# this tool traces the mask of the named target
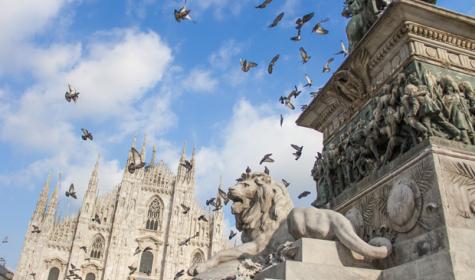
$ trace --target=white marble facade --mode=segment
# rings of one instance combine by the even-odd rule
[[[132,174],[125,169],[122,182],[110,192],[98,197],[98,163],[94,168],[78,214],[58,221],[55,217],[59,193],[57,185],[48,203],[49,179],[45,184],[30,222],[25,238],[23,248],[14,278],[16,280],[47,280],[66,279],[72,264],[79,268],[78,275],[87,280],[152,279],[173,279],[175,274],[182,269],[186,269],[194,262],[202,262],[225,246],[223,235],[223,210],[207,212],[195,200],[195,174],[194,153],[190,160],[194,167],[189,171],[181,165],[186,159],[184,148],[181,156],[176,175],[162,162],[156,163],[155,147],[151,161],[146,166]],[[186,246],[179,246],[180,242],[195,234],[199,231],[199,236],[195,238]],[[133,255],[138,246],[142,249],[150,247],[150,251]],[[192,208],[187,214],[183,214],[181,203]],[[130,276],[128,266],[137,267],[137,271]],[[33,225],[38,226],[41,233],[32,233]],[[94,222],[95,213],[99,215],[101,224]],[[199,215],[205,215],[208,221],[198,221]],[[145,159],[145,142],[140,150]],[[86,246],[87,254],[81,247]]]

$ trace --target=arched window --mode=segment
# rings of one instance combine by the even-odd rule
[[[205,261],[204,256],[204,254],[199,250],[194,253],[193,252],[191,263],[193,267],[196,264],[203,263]]]
[[[96,278],[94,273],[88,273],[86,276],[85,280],[95,280]]]
[[[160,202],[158,198],[155,198],[151,203],[147,214],[146,229],[151,230],[157,230],[158,228],[160,216],[160,212],[161,206]]]
[[[141,258],[139,272],[141,272],[145,273],[149,275],[152,273],[153,260],[154,258],[153,254],[149,251],[146,251],[142,253]]]
[[[51,268],[49,272],[48,277],[47,279],[50,280],[58,280],[59,278],[59,276],[60,272],[58,268],[54,267],[52,268]]]
[[[99,235],[95,238],[94,244],[93,242],[91,249],[90,257],[96,259],[100,259],[103,255],[104,248],[104,244],[105,242],[103,237]]]

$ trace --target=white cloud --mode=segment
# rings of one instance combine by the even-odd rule
[[[262,156],[267,153],[272,153],[276,163],[268,164],[272,176],[277,180],[284,178],[290,182],[289,192],[297,205],[309,205],[316,196],[315,191],[315,185],[310,173],[314,163],[316,153],[322,149],[322,135],[309,129],[296,126],[294,122],[299,113],[295,112],[285,114],[283,128],[279,123],[279,114],[275,107],[267,105],[254,106],[245,100],[241,100],[235,107],[233,115],[229,122],[222,130],[221,140],[222,144],[218,146],[206,147],[199,150],[197,154],[197,176],[200,189],[203,189],[200,199],[215,193],[217,180],[221,174],[227,187],[233,184],[248,165],[254,170],[263,170],[264,166],[259,166],[259,162]],[[291,144],[304,145],[302,157],[297,161],[293,158]],[[301,201],[296,201],[297,194],[305,190],[309,190],[314,194]]]
[[[192,91],[205,93],[212,92],[215,90],[217,85],[218,85],[218,81],[213,77],[211,71],[203,69],[196,68],[191,71],[189,75],[185,84],[189,85],[188,89]]]
[[[123,29],[99,34],[86,44],[79,43],[68,45],[55,44],[41,48],[29,43],[28,47],[32,50],[31,59],[25,66],[25,71],[31,72],[35,78],[34,83],[25,91],[14,96],[1,91],[0,98],[9,106],[0,106],[2,113],[0,117],[0,139],[14,147],[13,153],[23,154],[28,153],[40,154],[42,158],[17,171],[0,174],[0,186],[25,186],[31,188],[38,188],[48,172],[55,174],[61,172],[64,176],[62,191],[73,181],[77,187],[78,193],[84,192],[98,153],[107,154],[111,151],[109,144],[112,138],[108,135],[119,135],[123,138],[135,132],[150,132],[153,138],[169,126],[174,124],[175,118],[170,109],[170,101],[173,94],[170,77],[165,77],[165,73],[169,73],[172,56],[170,49],[155,32],[141,32],[131,29]],[[107,192],[119,182],[123,171],[123,162],[102,158],[100,170],[100,189]],[[78,104],[68,103],[63,99],[68,81],[75,85],[81,93]],[[79,128],[84,125],[90,127],[95,137],[93,142],[81,141]],[[127,150],[121,158],[125,161]],[[162,86],[161,80],[167,81]]]

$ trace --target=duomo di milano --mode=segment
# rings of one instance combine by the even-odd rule
[[[59,192],[57,185],[48,203],[49,180],[45,183],[29,225],[24,241],[23,249],[14,279],[19,280],[42,279],[54,280],[63,279],[68,275],[72,264],[80,270],[73,272],[86,280],[147,279],[173,279],[177,272],[190,267],[193,263],[202,262],[226,246],[223,237],[223,209],[211,212],[205,211],[195,200],[195,177],[194,152],[190,161],[194,165],[190,171],[183,164],[186,159],[184,146],[181,156],[176,175],[161,161],[157,164],[155,147],[150,163],[132,174],[125,169],[122,181],[110,192],[98,197],[98,162],[94,167],[78,214],[57,222],[56,216]],[[197,234],[187,245],[180,247],[179,243]],[[189,206],[190,210],[184,215],[181,204]],[[130,277],[129,265],[138,268]],[[145,142],[141,148],[142,158],[145,158]],[[203,214],[208,221],[197,219]],[[129,151],[127,166],[132,159]],[[40,232],[35,232],[33,225],[38,227]],[[137,246],[141,249],[141,253],[136,253]],[[100,225],[95,219],[97,213]]]

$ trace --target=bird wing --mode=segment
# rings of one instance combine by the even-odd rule
[[[143,163],[141,155],[134,147],[131,148],[133,164],[136,166],[141,165]]]
[[[308,14],[307,14],[302,17],[302,24],[304,24],[309,21],[314,17],[315,13],[313,12]]]
[[[306,51],[303,47],[300,47],[299,52],[300,50],[300,54],[303,59],[305,59],[308,55]]]
[[[284,15],[284,12],[281,12],[273,21],[269,27],[273,27],[277,26],[282,19]]]
[[[300,150],[300,146],[293,144],[291,144],[292,148],[294,148],[296,150]]]
[[[305,80],[306,80],[308,84],[312,84],[312,81],[310,77],[306,74],[305,75]]]

